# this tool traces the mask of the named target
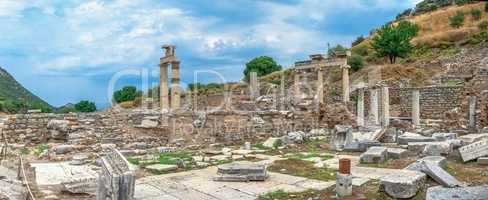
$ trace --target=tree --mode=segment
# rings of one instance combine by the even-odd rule
[[[360,70],[364,65],[363,57],[359,55],[355,54],[352,55],[352,56],[348,58],[348,65],[351,66],[352,71],[355,71],[353,72]]]
[[[470,10],[470,12],[474,20],[480,20],[481,18],[482,13],[480,9],[474,8]]]
[[[485,5],[485,12],[488,12],[488,2],[486,2]]]
[[[273,58],[266,56],[262,56],[255,58],[246,64],[246,67],[243,73],[244,73],[244,80],[248,82],[250,78],[250,73],[253,72],[257,72],[258,77],[259,76],[263,76],[282,69],[282,67],[275,62]]]
[[[410,22],[406,21],[400,21],[397,26],[391,25],[384,25],[376,34],[372,40],[371,45],[374,50],[379,57],[388,57],[391,64],[395,63],[398,57],[405,58],[411,53],[413,49],[413,45],[410,43],[411,39],[417,35],[419,30],[419,26]]]
[[[76,111],[81,112],[92,112],[96,111],[96,106],[94,102],[92,102],[85,100],[83,100],[76,104],[75,103],[75,107]]]
[[[126,86],[120,90],[114,92],[113,97],[114,100],[118,103],[122,102],[131,101],[135,100],[137,96],[142,96],[142,92],[141,91],[137,91],[136,87],[132,86]]]
[[[358,37],[354,40],[356,41],[353,41],[351,47],[353,47],[359,44],[365,40],[365,39],[362,35]]]
[[[456,14],[456,15],[449,17],[450,25],[451,27],[455,28],[459,28],[463,26],[464,24],[465,17],[463,12],[462,11],[458,11]]]
[[[347,48],[341,45],[335,45],[337,46],[333,47],[328,50],[328,54],[329,56],[333,54],[335,52],[347,51]]]

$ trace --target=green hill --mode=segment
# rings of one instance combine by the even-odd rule
[[[4,112],[12,113],[25,112],[29,109],[40,109],[44,112],[49,112],[53,110],[53,107],[43,100],[30,92],[19,83],[4,69],[0,67],[0,110]]]

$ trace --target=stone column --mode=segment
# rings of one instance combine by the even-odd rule
[[[343,65],[342,67],[341,65],[342,71],[342,92],[343,102],[349,102],[350,100],[350,93],[349,76],[349,70],[350,66],[348,65]]]
[[[285,110],[285,100],[286,96],[285,85],[285,75],[284,72],[281,76],[280,89],[280,110]]]
[[[160,91],[160,106],[161,112],[165,112],[169,111],[169,98],[168,79],[168,64],[166,63],[161,63],[160,66]]]
[[[370,111],[371,120],[374,126],[375,125],[379,125],[379,112],[378,95],[378,89],[371,89],[370,92]]]
[[[298,102],[300,99],[300,77],[297,71],[294,77],[294,97],[296,102]]]
[[[363,126],[365,125],[364,120],[364,89],[358,89],[358,93],[357,108],[357,125],[359,126]]]
[[[324,95],[323,86],[324,82],[323,77],[323,72],[322,68],[319,68],[317,71],[317,100],[318,104],[322,104],[324,101]]]
[[[180,100],[181,96],[180,85],[180,72],[179,74],[180,63],[179,61],[176,61],[172,62],[172,76],[171,101],[171,108],[174,112],[174,110],[178,110],[180,107]]]
[[[255,99],[259,96],[259,92],[258,79],[257,72],[251,72],[250,75],[250,96],[252,101],[257,100]]]
[[[352,183],[351,166],[351,162],[349,159],[343,158],[339,160],[339,170],[336,174],[336,193],[339,198],[350,196],[352,195],[352,190],[353,188]]]
[[[390,110],[389,99],[389,88],[387,87],[383,87],[382,90],[382,123],[383,127],[385,127],[389,126],[390,120],[390,115],[389,108]]]
[[[476,128],[476,113],[477,101],[477,97],[475,96],[470,96],[469,99],[469,128],[474,129]]]
[[[421,126],[420,125],[420,91],[418,90],[414,90],[412,93],[412,122],[415,127]]]

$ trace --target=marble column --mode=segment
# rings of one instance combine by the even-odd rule
[[[382,123],[383,127],[388,127],[390,123],[390,113],[389,108],[390,110],[389,93],[389,88],[387,87],[383,87],[382,90]]]
[[[371,121],[373,124],[374,125],[379,125],[379,108],[378,97],[379,97],[378,93],[378,89],[371,89],[370,92],[370,111]]]
[[[349,76],[349,72],[350,66],[348,65],[343,65],[342,67],[341,65],[342,71],[342,92],[343,102],[349,102],[350,100],[350,93]]]
[[[323,77],[323,72],[322,68],[319,68],[317,71],[317,100],[318,104],[322,104],[324,101],[324,90],[323,86],[324,82]]]
[[[161,63],[160,66],[160,88],[159,86],[160,92],[160,106],[161,112],[167,112],[169,109],[169,98],[168,79],[168,64],[166,63]]]
[[[476,113],[477,101],[477,97],[475,96],[470,96],[469,99],[469,128],[474,129],[476,128]]]
[[[364,89],[358,89],[357,109],[357,125],[359,126],[363,126],[365,125],[364,120]]]
[[[172,79],[171,98],[171,108],[173,111],[179,109],[181,104],[180,100],[181,96],[180,79],[180,73],[179,71],[180,67],[180,63],[179,61],[176,61],[172,62]]]
[[[420,91],[418,90],[414,90],[412,93],[412,124],[416,127],[420,126]]]
[[[257,100],[255,99],[259,96],[259,92],[258,79],[257,72],[250,72],[250,96],[252,101]]]

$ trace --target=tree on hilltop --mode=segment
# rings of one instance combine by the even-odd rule
[[[258,77],[270,74],[271,73],[277,71],[279,71],[283,68],[279,65],[278,65],[274,59],[268,56],[260,56],[256,58],[255,58],[246,64],[246,67],[243,73],[244,73],[244,79],[247,83],[249,81],[251,72],[256,72],[258,76]]]
[[[406,21],[401,21],[396,26],[391,24],[385,25],[380,29],[376,33],[372,40],[371,45],[374,50],[379,57],[388,57],[391,64],[395,63],[398,57],[403,58],[407,57],[413,50],[413,46],[410,41],[418,34],[420,27],[413,23]]]
[[[74,106],[76,110],[76,111],[81,112],[93,112],[97,110],[94,102],[91,102],[86,100],[82,100]]]

